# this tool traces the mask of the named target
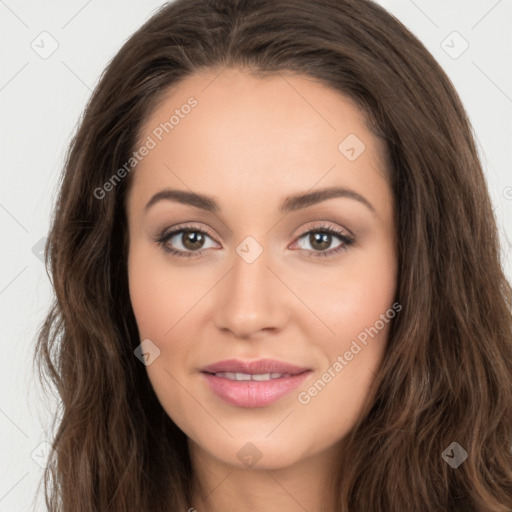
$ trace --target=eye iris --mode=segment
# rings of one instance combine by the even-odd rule
[[[195,231],[184,231],[182,235],[184,239],[183,244],[187,249],[193,250],[201,247],[202,243],[204,243],[204,239],[203,234]]]
[[[328,233],[320,233],[319,232],[310,234],[310,240],[311,246],[320,250],[326,250],[330,246],[331,242],[332,235]],[[319,244],[319,246],[314,244]]]

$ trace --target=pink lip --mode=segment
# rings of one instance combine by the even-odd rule
[[[229,404],[241,407],[261,407],[276,401],[290,392],[301,384],[311,372],[311,369],[294,365],[271,359],[262,359],[250,362],[245,362],[233,359],[218,362],[205,367],[201,370],[211,390],[218,396]],[[235,372],[251,374],[281,373],[289,375],[265,381],[237,381],[214,375],[219,372]]]
[[[298,366],[272,359],[261,359],[254,361],[245,362],[240,360],[231,359],[217,362],[206,366],[201,369],[201,371],[207,373],[230,372],[235,372],[253,374],[277,373],[290,374],[298,374],[310,370],[310,368]]]

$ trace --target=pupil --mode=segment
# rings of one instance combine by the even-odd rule
[[[317,242],[319,243],[320,247],[316,246],[319,250],[323,250],[327,249],[330,245],[331,239],[332,234],[331,236],[329,233],[315,233],[311,235],[310,236],[310,242],[313,248]]]
[[[190,249],[194,249],[200,247],[202,242],[203,242],[202,238],[202,234],[197,232],[190,231],[186,233],[184,245],[188,248]],[[187,245],[189,244],[190,246]]]

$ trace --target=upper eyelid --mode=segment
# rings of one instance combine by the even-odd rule
[[[175,236],[183,232],[190,231],[195,231],[202,232],[209,236],[211,239],[216,241],[214,236],[210,232],[209,230],[203,227],[190,226],[184,225],[185,226],[180,226],[173,228],[168,229],[164,229],[161,233],[161,237],[170,238]]]
[[[345,231],[347,236],[352,237],[354,236],[352,232],[344,226],[335,226],[328,224],[319,224],[317,225],[310,226],[301,231],[299,235],[296,235],[299,237],[312,231],[320,231],[323,229],[329,229],[335,231]],[[321,223],[323,221],[316,221]]]
[[[357,245],[356,238],[351,231],[344,227],[335,227],[325,224],[326,221],[316,221],[324,223],[316,226],[310,226],[303,229],[300,234],[296,235],[291,244],[296,245],[305,236],[310,233],[317,232],[327,232],[339,240],[342,244],[336,248],[319,251],[313,251],[306,249],[300,249],[299,252],[306,252],[310,257],[335,256],[341,252],[346,250],[351,246]],[[175,257],[183,256],[194,257],[198,257],[210,248],[204,248],[197,251],[179,249],[175,247],[172,249],[165,247],[169,240],[187,231],[195,232],[204,232],[214,243],[218,244],[214,236],[211,236],[207,229],[189,225],[178,226],[163,231],[155,241],[162,246],[162,250],[168,253],[174,253]],[[347,230],[349,234],[344,233],[343,230]]]
[[[186,224],[182,226],[180,225],[163,231],[161,237],[169,239],[185,231],[194,231],[203,232],[218,244],[216,237],[212,235],[208,229],[203,227],[193,226]],[[346,231],[346,233],[333,233],[334,236],[344,235],[350,238],[354,238],[353,233],[345,227],[335,227],[331,225],[320,224],[318,225],[308,226],[301,231],[294,239],[294,241],[313,231],[319,231],[328,229],[335,231]],[[321,223],[326,221],[315,221]]]

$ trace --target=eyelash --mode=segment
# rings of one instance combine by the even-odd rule
[[[185,225],[167,232],[164,229],[157,238],[156,242],[162,249],[166,253],[179,257],[199,257],[206,249],[195,251],[183,251],[170,248],[165,244],[177,234],[188,232],[200,233],[212,238],[208,232],[193,226]],[[319,226],[302,233],[297,238],[297,240],[312,233],[326,233],[338,237],[343,243],[339,245],[336,249],[332,249],[323,251],[312,251],[311,257],[331,257],[347,249],[355,244],[355,239],[339,230],[330,226]],[[301,249],[301,250],[309,252],[309,250]]]

